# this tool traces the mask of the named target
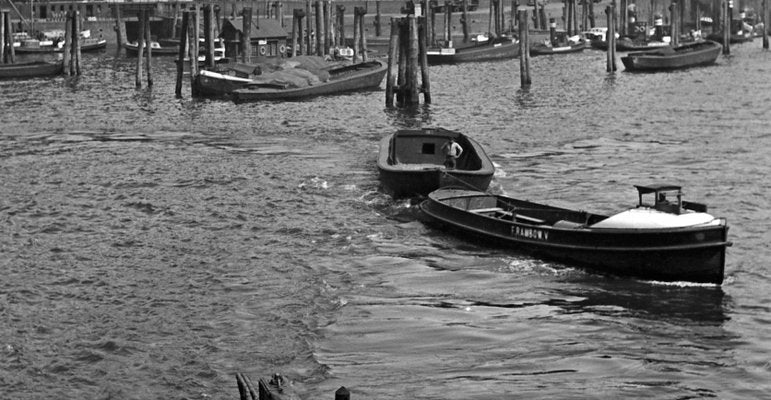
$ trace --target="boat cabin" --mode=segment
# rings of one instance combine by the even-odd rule
[[[389,158],[390,164],[413,165],[418,169],[427,167],[444,165],[446,158],[441,148],[451,137],[464,149],[457,161],[456,169],[463,170],[475,170],[481,168],[481,160],[476,155],[470,142],[463,135],[440,128],[438,129],[408,130],[400,131],[393,136]]]
[[[638,191],[638,195],[639,199],[638,208],[642,207],[651,208],[664,212],[675,214],[680,214],[685,210],[691,210],[697,212],[706,212],[708,207],[704,204],[685,201],[682,200],[682,193],[681,186],[662,184],[657,184],[653,185],[635,185]],[[650,196],[647,195],[652,195],[652,201]]]

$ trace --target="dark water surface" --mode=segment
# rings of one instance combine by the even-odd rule
[[[519,61],[431,67],[433,104],[412,110],[386,110],[382,90],[300,102],[235,104],[224,100],[199,100],[174,98],[174,64],[168,59],[155,58],[153,88],[134,88],[135,61],[109,52],[86,56],[83,76],[0,83],[0,398],[161,399],[237,399],[234,373],[243,372],[255,379],[278,371],[290,378],[301,397],[331,399],[338,386],[349,387],[353,399],[766,398],[771,391],[771,299],[769,232],[771,178],[771,54],[757,42],[736,46],[714,66],[673,73],[639,74],[605,72],[605,53],[590,51],[562,57],[533,57],[531,89],[519,89]],[[484,145],[498,167],[492,190],[552,204],[601,212],[615,212],[637,201],[632,184],[662,181],[683,184],[688,199],[708,203],[712,214],[727,218],[732,229],[723,286],[655,283],[605,276],[468,242],[422,225],[410,200],[394,200],[380,190],[375,163],[379,138],[398,128],[439,125],[468,133]]]

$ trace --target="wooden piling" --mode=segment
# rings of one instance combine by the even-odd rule
[[[65,14],[65,42],[63,52],[63,66],[65,75],[70,76],[73,74],[72,65],[72,34],[73,30],[72,23],[72,13],[74,12],[68,10]]]
[[[730,53],[731,24],[731,11],[733,0],[723,0],[723,16],[722,20],[723,38],[723,55],[729,55]]]
[[[360,20],[359,22],[360,17],[357,11],[359,7],[354,7],[353,30],[353,61],[354,63],[358,62],[359,55],[360,29],[359,30],[360,24]]]
[[[615,26],[615,14],[613,6],[609,5],[605,10],[607,18],[607,25],[608,29],[606,33],[606,39],[608,46],[606,54],[606,72],[614,72],[617,70],[616,63],[616,49]]]
[[[251,40],[252,17],[253,9],[247,7],[242,10],[243,17],[242,22],[242,36],[241,40],[242,56],[242,63],[251,62],[251,49],[252,51]],[[197,42],[197,38],[195,41]]]
[[[317,0],[314,4],[315,16],[315,25],[316,29],[315,32],[315,47],[317,56],[324,56],[323,39],[324,36],[323,31],[323,13],[321,1]]]
[[[175,90],[175,94],[177,98],[182,98],[182,84],[184,72],[184,63],[186,50],[188,46],[188,30],[190,13],[187,11],[183,11],[182,16],[182,20],[179,49],[178,53],[177,72]]]
[[[298,45],[300,46],[299,50],[299,54],[303,54],[302,43],[302,20],[305,15],[304,10],[296,8],[297,9],[293,9],[292,41],[292,57],[296,57],[298,54]]]
[[[468,0],[462,0],[461,21],[462,30],[463,34],[463,43],[468,43],[470,39],[470,36],[468,22]]]
[[[144,52],[145,42],[145,30],[146,26],[144,23],[146,12],[143,8],[138,14],[139,36],[137,42],[138,43],[137,50],[136,70],[135,79],[135,86],[140,89],[142,85],[143,75],[142,69],[143,63]]]
[[[365,25],[366,7],[355,7],[355,12],[359,14],[359,28],[360,45],[363,63],[368,61],[366,34]]]
[[[431,104],[431,95],[429,73],[429,68],[427,56],[427,50],[426,23],[427,17],[418,17],[418,35],[419,57],[421,72],[421,78],[422,86],[421,90],[424,96],[424,104]]]
[[[346,46],[345,39],[345,14],[344,16],[345,9],[345,5],[336,5],[336,20],[337,22],[336,27],[337,31],[336,40],[336,46],[342,47]]]
[[[190,10],[188,32],[188,55],[190,62],[191,95],[198,96],[197,85],[195,85],[195,80],[198,74],[198,64],[197,59],[199,51],[199,10],[196,6],[192,6]],[[251,21],[251,9],[249,9],[249,21]],[[246,48],[252,48],[248,44]]]
[[[13,44],[13,35],[14,31],[13,24],[11,20],[10,12],[5,11],[5,20],[7,47],[6,57],[8,63],[15,63],[15,50]]]
[[[145,61],[147,80],[148,87],[153,87],[153,81],[151,69],[152,63],[151,29],[150,22],[150,11],[144,11],[144,20],[145,46],[147,54],[146,53]],[[195,59],[197,62],[197,57]]]
[[[113,8],[114,15],[116,24],[115,29],[117,33],[116,36],[118,52],[122,48],[125,43],[127,43],[127,39],[125,24],[123,18],[122,9],[120,5],[115,5]]]
[[[5,63],[6,45],[7,40],[5,30],[5,16],[6,12],[4,10],[0,10],[0,64]]]
[[[530,51],[528,30],[528,13],[526,9],[520,9],[518,13],[519,35],[520,39],[519,46],[521,87],[523,88],[531,86],[530,69],[529,71]]]
[[[71,73],[74,75],[81,75],[81,49],[80,34],[81,30],[80,13],[76,9],[73,13],[72,22],[72,58],[71,56],[72,64]]]
[[[374,22],[375,24],[375,33],[376,37],[380,37],[382,33],[381,22],[381,3],[380,1],[376,1],[376,13]]]
[[[419,104],[419,95],[420,87],[418,84],[418,69],[419,43],[418,36],[417,19],[413,14],[407,17],[409,41],[407,76],[408,82],[408,94],[406,97],[406,101],[407,105],[414,105]]]
[[[389,42],[389,48],[388,67],[386,79],[386,94],[385,105],[391,108],[394,104],[394,95],[397,90],[396,83],[398,75],[398,63],[397,59],[400,52],[400,43],[399,39],[400,23],[400,19],[392,17],[391,20],[391,30]]]
[[[313,47],[312,36],[311,36],[313,28],[312,25],[312,5],[311,0],[306,0],[306,22],[305,41],[307,45],[306,51],[305,55],[309,55],[313,54]]]
[[[763,32],[763,48],[767,50],[769,47],[769,39],[768,35],[769,25],[768,17],[769,15],[769,11],[767,7],[767,0],[762,0],[762,10]]]
[[[679,12],[678,4],[676,0],[672,0],[670,7],[671,32],[670,37],[670,44],[675,47],[679,45],[679,28],[680,20],[678,16]]]
[[[334,47],[333,41],[334,37],[332,15],[332,1],[328,0],[324,0],[323,4],[324,18],[323,17],[324,23],[324,54],[331,55],[332,48]]]
[[[213,6],[210,4],[206,4],[203,9],[204,19],[204,42],[206,54],[205,55],[205,64],[207,68],[213,69],[215,65],[214,52],[214,24],[214,17]]]

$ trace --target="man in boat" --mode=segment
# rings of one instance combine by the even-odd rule
[[[462,147],[453,139],[455,138],[449,138],[451,139],[442,146],[442,150],[445,155],[445,166],[449,169],[455,169],[457,160],[459,158],[463,151]]]

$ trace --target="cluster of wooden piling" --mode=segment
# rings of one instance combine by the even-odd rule
[[[64,75],[81,75],[81,47],[80,43],[81,19],[78,11],[66,11],[65,26],[65,32],[63,54]],[[14,48],[13,25],[9,11],[5,10],[0,10],[0,63],[16,63],[16,57]]]
[[[419,104],[419,94],[423,93],[425,105],[431,103],[430,85],[427,55],[427,38],[425,26],[425,18],[410,15],[405,18],[391,18],[391,30],[386,88],[386,106],[394,106],[394,96],[396,96],[396,106],[407,106]],[[418,75],[422,76],[420,81]]]
[[[345,6],[340,4],[336,5],[333,10],[334,1],[327,0],[312,2],[307,0],[305,9],[298,8],[293,10],[292,17],[292,56],[303,55],[316,55],[320,56],[333,55],[334,49],[346,47],[345,38]],[[353,38],[353,61],[367,61],[366,31],[364,21],[367,11],[366,7],[354,7]],[[376,19],[376,31],[380,31],[379,23],[380,15],[378,1],[378,9]],[[315,40],[312,36],[315,32]],[[315,19],[310,16],[315,15]]]

